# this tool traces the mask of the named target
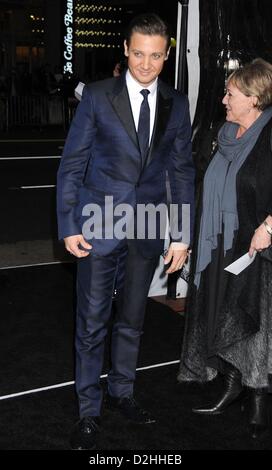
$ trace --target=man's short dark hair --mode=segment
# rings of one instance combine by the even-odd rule
[[[167,43],[166,51],[168,50],[171,44],[171,35],[170,30],[168,24],[164,21],[157,15],[153,13],[148,13],[139,15],[132,20],[128,26],[125,37],[128,48],[129,46],[132,34],[136,32],[145,35],[159,35],[165,38]]]

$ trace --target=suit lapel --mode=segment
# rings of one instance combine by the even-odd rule
[[[108,98],[110,101],[112,106],[129,136],[140,152],[138,138],[132,112],[127,88],[126,85],[125,74],[124,72],[117,81],[112,93],[107,93]],[[156,110],[155,119],[149,152],[144,165],[145,168],[152,160],[155,150],[163,136],[170,116],[173,102],[173,98],[169,94],[164,86],[163,82],[159,81],[158,86]]]
[[[121,74],[123,75],[119,78],[113,91],[113,93],[107,93],[108,97],[114,109],[126,131],[138,149],[139,147],[137,134],[134,121],[130,103],[127,87],[126,88],[125,74]]]
[[[155,119],[152,137],[150,147],[146,161],[145,166],[149,165],[153,157],[155,148],[159,145],[159,143],[163,136],[168,123],[172,107],[173,100],[165,91],[162,83],[159,81],[156,109]]]

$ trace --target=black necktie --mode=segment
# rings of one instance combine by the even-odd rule
[[[142,158],[143,163],[147,156],[148,151],[149,147],[150,127],[150,110],[148,102],[148,96],[151,91],[144,89],[140,91],[144,98],[141,104],[140,111],[138,126],[138,137]]]

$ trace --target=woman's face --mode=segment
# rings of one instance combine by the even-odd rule
[[[242,125],[248,120],[250,112],[253,110],[256,98],[252,96],[246,96],[230,81],[227,85],[227,90],[225,95],[222,101],[226,108],[227,115],[226,116],[226,120]]]

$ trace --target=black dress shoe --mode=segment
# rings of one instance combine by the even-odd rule
[[[96,439],[100,424],[100,418],[98,417],[87,416],[79,420],[75,425],[72,431],[70,439],[70,445],[71,449],[76,450],[94,450],[96,447]]]
[[[132,396],[128,397],[114,397],[108,394],[105,400],[105,406],[111,410],[120,412],[124,417],[133,422],[139,424],[151,424],[156,422],[155,418],[152,417],[146,410],[142,409]]]

